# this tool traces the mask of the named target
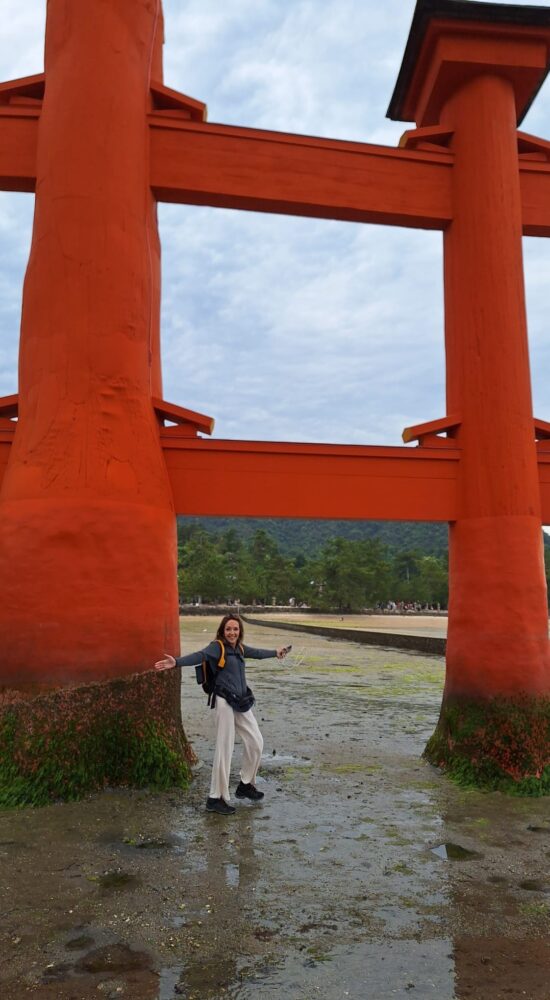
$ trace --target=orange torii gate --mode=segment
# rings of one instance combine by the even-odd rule
[[[44,74],[0,85],[0,188],[37,195],[32,243],[24,290],[20,348],[19,395],[0,400],[0,624],[1,636],[0,685],[27,698],[47,689],[144,673],[163,650],[178,651],[175,514],[427,520],[450,522],[450,603],[444,708],[432,759],[445,760],[449,720],[445,707],[529,701],[528,715],[547,711],[550,684],[547,600],[540,525],[550,521],[550,425],[532,418],[521,244],[522,234],[550,236],[550,142],[516,131],[550,65],[550,9],[456,0],[418,0],[388,117],[417,125],[403,135],[398,149],[206,123],[205,105],[164,86],[162,71],[163,22],[160,0],[117,0],[117,4],[48,0]],[[162,400],[160,355],[160,253],[155,209],[158,200],[444,231],[447,416],[403,432],[417,449],[208,440],[213,420]],[[529,762],[503,768],[511,776],[540,775],[548,762],[547,728]],[[219,484],[230,470],[232,490],[190,488],[193,480]]]

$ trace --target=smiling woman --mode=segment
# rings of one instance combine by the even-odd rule
[[[259,802],[265,795],[255,785],[263,747],[263,740],[252,708],[255,702],[253,694],[246,681],[245,658],[258,659],[276,658],[284,659],[291,646],[268,649],[255,648],[244,644],[244,625],[239,615],[227,614],[221,620],[214,640],[197,652],[176,658],[168,654],[154,665],[157,671],[169,670],[175,667],[193,666],[201,670],[196,676],[204,679],[203,687],[209,694],[208,703],[216,713],[216,742],[210,791],[206,806],[207,811],[225,815],[232,815],[236,810],[230,803],[229,782],[235,735],[239,735],[243,745],[243,759],[240,780],[235,793],[237,798]]]
[[[313,25],[310,4],[274,5],[236,15],[201,6],[196,28],[209,41],[211,65],[220,43],[226,51],[225,73],[216,80],[239,126],[204,124],[200,78],[170,79],[193,99],[163,87],[161,0],[121,0],[115,7],[93,0],[76,16],[72,0],[49,0],[45,76],[1,89],[4,185],[30,191],[36,178],[36,204],[21,327],[18,422],[2,426],[15,438],[2,486],[0,528],[4,681],[24,689],[91,679],[108,680],[145,669],[161,642],[177,650],[174,513],[179,504],[161,446],[185,453],[182,491],[214,489],[196,455],[217,454],[195,436],[211,422],[162,401],[159,336],[160,256],[155,199],[212,207],[189,208],[181,257],[195,256],[201,211],[220,219],[221,242],[215,247],[199,232],[201,274],[186,272],[183,292],[174,292],[165,330],[172,391],[188,408],[194,382],[200,410],[223,399],[222,424],[235,436],[394,441],[404,422],[423,448],[381,455],[411,468],[427,461],[428,472],[405,478],[414,518],[437,516],[451,525],[452,592],[446,698],[545,693],[548,679],[547,605],[540,555],[540,510],[524,308],[521,233],[549,233],[545,192],[548,143],[515,131],[544,78],[550,11],[451,0],[419,0],[389,116],[415,125],[399,147],[356,144],[362,130],[348,117],[340,131],[327,114],[336,84],[372,94],[377,117],[381,92],[367,75],[365,89],[347,67],[367,65],[384,87],[395,71],[386,34],[402,5],[391,4],[377,15],[349,0],[328,7]],[[347,463],[340,480],[308,462],[288,444],[277,467],[274,445],[252,464],[244,446],[225,449],[222,500],[231,497],[231,481],[246,476],[251,504],[228,513],[269,515],[273,480],[288,497],[283,515],[337,516],[335,506],[298,507],[315,495],[352,498],[340,517],[399,516],[392,504],[405,491],[367,448],[337,452]],[[435,237],[378,235],[373,249],[371,223],[445,230],[447,417],[441,419],[442,335],[437,341]],[[239,232],[214,207],[313,216],[316,222],[248,218]],[[328,127],[342,140],[265,132],[265,126],[304,130]],[[178,313],[183,329],[182,353],[170,359],[171,317]],[[434,516],[415,486],[448,490]],[[362,493],[350,454],[375,473]],[[301,234],[290,264],[284,246],[290,232]],[[168,413],[187,425],[175,431],[159,426]],[[329,449],[320,445],[303,451],[322,462]],[[179,13],[191,24],[198,8],[190,1]],[[362,27],[376,56],[365,63]],[[248,326],[243,319],[249,299],[259,304]],[[181,66],[193,63],[188,33]],[[209,353],[197,365],[194,356],[202,339]],[[364,507],[363,495],[374,496],[385,508]],[[12,419],[13,400],[4,401],[0,417]],[[252,83],[255,97],[246,109],[241,99]],[[191,310],[191,287],[202,289]],[[326,86],[312,72],[321,65]],[[287,464],[293,479],[277,474]]]

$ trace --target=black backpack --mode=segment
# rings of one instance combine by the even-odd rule
[[[215,708],[216,694],[216,686],[218,670],[225,668],[225,648],[223,642],[219,639],[216,640],[220,647],[220,654],[217,663],[207,656],[203,657],[202,662],[195,667],[197,683],[201,685],[204,691],[208,696],[208,704],[211,708]],[[243,646],[239,642],[239,647],[243,653]]]

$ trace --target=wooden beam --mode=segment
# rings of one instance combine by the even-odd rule
[[[45,91],[45,74],[42,73],[30,76],[6,81],[0,83],[0,104],[5,105],[27,103],[41,103],[43,99]]]
[[[419,151],[210,124],[194,123],[173,118],[169,120],[153,114],[150,118],[151,134],[151,183],[158,200],[164,201],[421,228],[443,229],[452,219],[451,187],[452,156],[441,151]],[[550,162],[529,161],[524,153],[520,165],[524,235],[550,236]]]
[[[227,441],[169,437],[160,432],[177,514],[228,516],[448,521],[456,517],[456,486],[459,450],[441,449],[263,442]]]
[[[194,122],[154,114],[150,114],[151,155],[151,184],[156,197],[161,201],[214,206],[303,216],[436,229],[442,229],[451,220],[451,191],[452,155],[445,152],[419,152],[380,146]]]
[[[37,109],[20,106],[0,106],[0,191],[31,192],[35,191],[36,175],[36,155],[39,113]]]
[[[0,418],[14,418],[18,417],[19,405],[19,395],[17,393],[6,396],[0,398]]]
[[[332,519],[454,521],[457,515],[456,487],[459,473],[460,453],[458,449],[417,448],[212,440],[170,437],[161,431],[161,440],[172,488],[176,513],[207,516],[286,517]],[[550,525],[550,452],[540,452],[538,458],[542,524]],[[227,491],[220,487],[226,476],[231,485]]]
[[[460,454],[458,450],[418,448],[207,440],[202,438],[173,437],[171,428],[161,432],[161,441],[171,483],[176,513],[209,516],[289,517],[300,518],[447,521],[456,518],[456,486]],[[550,524],[550,453],[540,453],[538,459],[543,524]],[[16,427],[14,422],[0,417],[0,487],[4,475]],[[231,483],[231,489],[222,488],[225,475]]]
[[[439,434],[453,432],[460,426],[461,418],[459,415],[447,415],[447,416],[405,428],[402,434],[402,440],[407,444],[417,440],[421,445],[427,436],[435,436]],[[452,435],[447,438],[441,440],[442,444],[453,446]]]
[[[193,434],[200,433],[211,435],[213,432],[215,424],[214,418],[208,416],[168,402],[155,397],[152,397],[152,403],[155,411],[158,417],[171,423],[177,425],[176,430],[183,425]],[[1,412],[1,399],[0,401],[0,414]],[[169,428],[164,428],[167,433]]]
[[[550,525],[550,452],[538,452],[538,464],[542,515],[542,524],[546,525]]]
[[[452,159],[444,154],[421,153],[378,146],[174,120],[151,115],[151,182],[158,200],[364,222],[443,229],[452,216],[450,185]],[[33,107],[0,104],[0,191],[34,192],[36,151],[39,111]],[[550,163],[522,160],[520,166],[524,235],[550,237]]]
[[[207,114],[207,109],[205,104],[187,95],[183,94],[165,86],[163,82],[156,80],[152,80],[150,89],[153,100],[153,106],[156,112],[164,112],[171,113],[176,112],[182,117],[202,122],[206,120]]]
[[[16,427],[14,422],[4,417],[0,417],[0,489],[7,465]]]
[[[523,233],[528,236],[539,236],[546,237],[550,236],[550,163],[525,161],[521,163],[520,176],[522,207]]]

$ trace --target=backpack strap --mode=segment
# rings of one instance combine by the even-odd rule
[[[220,639],[216,639],[220,647],[220,657],[217,665],[219,669],[223,669],[225,666],[225,648],[223,643]]]
[[[219,639],[214,640],[219,644],[220,648],[220,656],[218,661],[217,668],[222,669],[225,667],[225,648],[223,642]],[[216,689],[209,693],[208,698],[207,705],[213,709],[215,708],[216,700]]]

